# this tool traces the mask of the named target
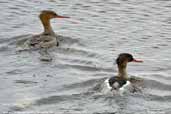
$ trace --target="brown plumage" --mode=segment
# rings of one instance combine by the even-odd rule
[[[39,17],[42,23],[44,29],[43,33],[42,33],[38,35],[33,36],[30,40],[26,42],[29,46],[33,47],[48,48],[55,46],[59,45],[58,44],[57,37],[51,26],[50,21],[51,19],[56,18],[68,18],[70,17],[62,16],[59,15],[53,11],[48,10],[44,10],[40,13]]]

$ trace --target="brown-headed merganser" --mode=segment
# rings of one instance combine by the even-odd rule
[[[112,77],[108,78],[110,79],[105,80],[105,84],[107,84],[108,89],[112,90],[110,91],[115,90],[123,90],[123,88],[129,85],[130,85],[131,81],[132,80],[128,77],[126,69],[127,67],[127,63],[132,62],[136,62],[140,63],[144,61],[140,60],[138,60],[134,59],[132,55],[128,53],[121,53],[116,60],[116,62],[118,69],[118,74],[116,76]]]
[[[33,47],[49,48],[55,46],[59,45],[58,44],[57,37],[51,26],[50,21],[51,19],[56,18],[68,18],[70,17],[62,16],[61,16],[52,11],[48,10],[44,10],[40,13],[39,17],[41,21],[44,28],[44,32],[38,35],[33,36],[32,40],[31,38],[29,44],[29,45]]]

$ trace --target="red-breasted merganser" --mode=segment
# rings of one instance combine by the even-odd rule
[[[44,10],[42,11],[41,12],[39,16],[40,19],[44,28],[44,32],[38,35],[35,35],[31,38],[27,40],[24,44],[24,46],[21,46],[25,49],[34,48],[49,48],[54,46],[58,46],[57,36],[56,35],[51,26],[50,21],[51,19],[56,18],[70,18],[66,16],[61,16],[52,11],[48,10]]]
[[[110,91],[115,90],[119,90],[124,88],[122,87],[125,87],[131,83],[131,81],[129,77],[128,79],[127,70],[126,72],[127,63],[132,62],[136,62],[140,63],[144,61],[140,60],[138,60],[134,59],[132,55],[128,53],[122,53],[120,54],[119,55],[117,59],[116,58],[116,63],[118,67],[118,72],[117,76],[112,77],[106,80],[105,79],[105,84],[107,84],[108,89],[112,90]]]

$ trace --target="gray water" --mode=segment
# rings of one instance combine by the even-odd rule
[[[9,114],[31,112],[34,114],[39,112],[43,114],[47,113],[52,114],[171,114],[171,38],[171,0],[0,0],[0,9],[1,13],[0,20],[0,88],[1,92],[0,97],[0,112],[5,113],[9,112]],[[53,57],[53,62],[43,62],[39,60],[40,55],[38,51],[25,51],[20,53],[16,52],[15,44],[17,40],[30,37],[30,35],[38,34],[42,32],[42,27],[38,17],[40,10],[50,9],[62,15],[70,16],[71,19],[59,20],[52,20],[53,28],[57,34],[61,36],[60,46],[49,50]],[[128,74],[134,76],[143,78],[145,87],[142,93],[132,93],[121,96],[112,96],[101,93],[98,89],[105,78],[115,75],[117,71],[116,65],[112,65],[118,54],[123,52],[127,52],[132,54],[137,58],[142,59],[144,62],[140,64],[130,63],[128,67]]]

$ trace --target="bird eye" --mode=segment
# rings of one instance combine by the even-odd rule
[[[52,15],[57,16],[57,14],[55,13]]]
[[[133,57],[130,57],[129,59],[129,63],[130,62],[134,60]]]

